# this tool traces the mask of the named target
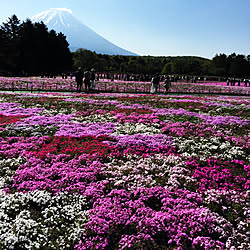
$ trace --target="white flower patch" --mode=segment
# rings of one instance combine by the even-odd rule
[[[152,135],[157,134],[161,134],[161,130],[158,127],[160,126],[157,124],[146,125],[142,123],[125,123],[123,124],[117,124],[116,130],[114,134],[113,132],[113,135],[128,135],[139,134]]]
[[[95,114],[87,116],[77,117],[76,116],[72,118],[72,122],[77,123],[103,123],[116,122],[116,117],[108,113],[106,114]]]
[[[146,187],[161,186],[165,186],[171,189],[176,188],[186,187],[189,183],[194,183],[196,180],[186,175],[189,170],[185,166],[185,164],[180,157],[172,155],[166,156],[159,154],[154,154],[156,155],[145,158],[138,156],[128,156],[127,161],[112,159],[110,163],[106,163],[104,170],[109,177],[109,182],[117,188],[125,188],[129,190],[133,190],[139,187],[148,186]]]
[[[73,114],[77,112],[78,110],[72,107],[68,107],[66,108],[61,108],[57,110],[57,114],[69,114],[67,115],[72,114]]]
[[[58,105],[56,109],[45,109],[39,114],[42,116],[51,116],[49,117],[54,116],[60,114],[73,114],[77,112],[77,110],[76,109],[72,107],[64,108],[59,108]]]
[[[54,125],[42,126],[36,124],[28,126],[25,124],[10,124],[6,126],[6,130],[5,131],[1,131],[0,134],[2,133],[6,133],[7,130],[8,132],[8,136],[17,136],[21,135],[26,136],[34,136],[41,137],[47,135],[54,134],[55,132],[56,127]]]
[[[226,243],[227,249],[248,249],[250,243],[248,230],[249,224],[248,220],[250,215],[249,204],[250,192],[248,191],[244,193],[239,194],[239,193],[233,190],[220,190],[212,189],[204,192],[204,203],[208,206],[214,208],[223,213],[224,217],[227,215],[236,223],[236,225]],[[236,216],[232,218],[233,213]],[[234,218],[237,217],[236,222]]]
[[[50,117],[54,116],[58,114],[58,110],[56,109],[51,109],[47,110],[49,109],[45,109],[39,114],[42,116],[46,116]]]
[[[212,189],[210,190],[206,190],[204,193],[204,203],[209,205],[210,204],[222,205],[222,210],[228,211],[226,210],[232,209],[232,204],[237,204],[240,209],[241,209],[245,219],[250,215],[249,203],[250,195],[250,190],[245,193],[241,193],[241,194],[233,190],[220,190]],[[240,226],[244,225],[248,222],[246,221],[241,221],[241,225],[237,225]]]
[[[37,191],[39,190],[25,193],[6,194],[5,192],[0,192],[0,246],[6,249],[40,249],[44,248],[49,249],[58,249],[73,248],[75,244],[79,241],[84,225],[88,218],[87,211],[87,204],[84,197],[76,194],[62,193],[54,196],[45,191]]]
[[[246,154],[246,152],[241,147],[237,146],[231,142],[227,141],[228,142],[221,142],[219,137],[214,137],[209,139],[193,137],[192,139],[178,138],[174,138],[172,145],[177,147],[180,154],[185,157],[198,157],[202,160],[206,160],[207,158],[214,157],[218,159],[228,160],[239,159],[246,161],[250,161],[250,156]]]
[[[15,173],[19,166],[25,163],[26,161],[24,158],[20,157],[16,158],[14,158],[4,159],[0,160],[0,191],[3,187],[4,189],[5,184],[9,182],[12,178],[12,177]]]
[[[6,102],[6,98],[2,97],[0,97],[0,103],[2,103]]]

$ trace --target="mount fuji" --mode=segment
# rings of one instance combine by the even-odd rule
[[[33,22],[43,22],[47,26],[49,30],[54,29],[57,33],[61,32],[65,35],[67,40],[69,43],[69,47],[71,51],[75,51],[79,48],[90,50],[100,54],[117,55],[137,55],[134,53],[121,48],[107,40],[82,23],[78,20],[72,15],[72,11],[70,9],[62,8],[51,8],[50,10],[43,12],[32,17],[29,19]]]

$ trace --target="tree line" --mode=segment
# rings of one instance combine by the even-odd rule
[[[97,54],[88,50],[80,49],[73,53],[73,62],[74,68],[81,66],[87,69],[94,68],[100,72],[122,73],[141,74],[153,74],[157,73],[165,74],[194,75],[198,76],[202,75],[211,76],[233,77],[250,78],[250,55],[247,56],[233,53],[231,55],[217,54],[210,60],[205,58],[192,56],[185,56],[167,57],[161,56],[157,57],[153,56],[133,56],[107,55]]]
[[[51,74],[56,74],[75,71],[79,66],[89,70],[94,67],[97,72],[141,74],[147,74],[151,75],[157,73],[166,74],[218,76],[248,78],[250,77],[250,55],[245,55],[232,53],[231,55],[221,54],[216,54],[211,60],[206,58],[191,56],[181,56],[171,57],[161,56],[157,57],[153,56],[128,56],[99,54],[85,49],[79,49],[75,52],[70,52],[68,43],[65,35],[61,33],[57,33],[53,30],[49,31],[47,27],[43,22],[37,23],[33,23],[28,19],[21,23],[17,16],[13,15],[4,23],[0,27],[0,72],[11,72],[17,75],[21,73],[30,75]]]
[[[21,23],[17,16],[13,15],[4,23],[0,27],[0,71],[7,72],[11,72],[14,74],[19,74],[38,75],[44,72],[53,74],[72,69],[72,55],[69,49],[69,45],[65,36],[61,33],[57,33],[53,30],[48,31],[47,26],[43,23],[33,23],[28,19]]]

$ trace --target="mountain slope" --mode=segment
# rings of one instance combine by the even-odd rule
[[[43,21],[49,29],[53,29],[57,32],[62,32],[67,38],[68,43],[69,41],[71,51],[75,51],[79,48],[89,49],[87,50],[95,51],[96,53],[112,55],[136,55],[136,54],[121,48],[110,42],[95,32],[85,25],[83,24],[72,15],[72,11],[68,9],[62,8],[53,8],[49,10],[41,13],[30,18],[32,22],[39,22]]]

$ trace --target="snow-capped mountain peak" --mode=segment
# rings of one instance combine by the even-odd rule
[[[52,8],[49,10],[45,11],[30,18],[32,22],[44,22],[47,26],[49,30],[53,29],[57,32],[61,32],[66,35],[66,37],[70,45],[70,49],[73,51],[77,50],[78,48],[82,48],[94,51],[97,53],[115,55],[113,54],[124,55],[137,55],[129,51],[123,49],[110,42],[104,38],[99,35],[74,17],[71,10],[66,8]]]
[[[65,8],[50,8],[52,9],[43,12],[39,14],[32,17],[31,18],[32,21],[34,22],[38,22],[43,21],[46,25],[50,23],[52,20],[57,18],[58,16],[60,19],[61,23],[65,25],[64,20],[63,22],[64,17],[68,14],[72,15],[72,10]],[[57,22],[58,21],[54,22],[57,23]]]

